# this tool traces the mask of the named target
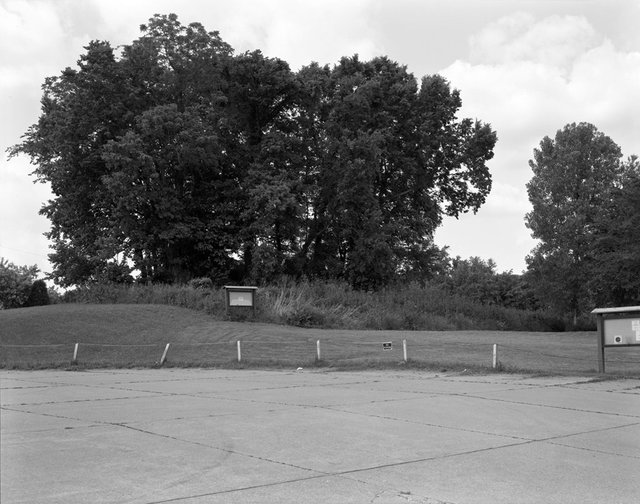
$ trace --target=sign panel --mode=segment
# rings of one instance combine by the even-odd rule
[[[618,319],[604,319],[604,344],[613,346],[620,345],[640,345],[640,318],[636,319],[630,318],[620,318]]]
[[[233,291],[229,291],[229,306],[246,306],[250,307],[253,306],[253,291],[243,292]]]
[[[392,350],[392,342],[382,342],[383,350]]]

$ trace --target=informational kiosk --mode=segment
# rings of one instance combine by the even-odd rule
[[[255,293],[258,288],[250,286],[224,286],[226,312],[228,316],[231,310],[235,309],[242,310],[250,309],[255,315]]]
[[[597,316],[598,348],[598,366],[600,374],[605,372],[605,348],[616,347],[626,347],[640,345],[640,306],[632,306],[628,307],[604,308],[596,308],[591,312]]]

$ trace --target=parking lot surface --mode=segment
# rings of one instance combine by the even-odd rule
[[[336,372],[317,370],[268,370],[147,369],[141,370],[49,371],[0,371],[1,421],[1,503],[116,503],[149,504],[172,502],[183,504],[272,502],[285,503],[536,503],[599,503],[638,504],[640,494],[640,380],[595,381],[579,377],[532,377],[505,374],[477,375],[407,371]]]

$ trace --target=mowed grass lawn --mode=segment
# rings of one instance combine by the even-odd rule
[[[407,342],[408,366],[460,370],[491,369],[493,345],[497,343],[499,363],[504,370],[566,374],[591,374],[597,372],[596,332],[574,332],[556,333],[492,331],[379,331],[315,329],[247,322],[216,320],[202,312],[166,305],[112,305],[61,304],[48,306],[0,311],[0,366],[4,368],[22,368],[65,367],[71,364],[75,345],[79,342],[77,360],[80,367],[157,366],[168,342],[170,346],[165,366],[237,366],[237,340],[241,341],[242,366],[305,366],[318,365],[340,367],[403,367],[403,339]],[[640,375],[640,347],[606,349],[607,372],[614,374]],[[315,363],[318,339],[320,342],[321,362]],[[391,350],[383,350],[383,343],[392,342]]]

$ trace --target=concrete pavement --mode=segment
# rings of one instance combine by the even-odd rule
[[[640,501],[640,379],[594,382],[578,377],[535,378],[513,375],[468,375],[406,371],[335,372],[311,370],[294,371],[149,369],[145,370],[49,371],[0,371],[1,427],[1,503],[116,503],[149,504],[168,502],[189,504],[269,502],[288,503],[548,503],[604,503],[635,504]]]

